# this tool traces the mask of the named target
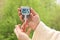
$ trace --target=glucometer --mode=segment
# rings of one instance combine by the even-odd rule
[[[28,18],[30,14],[30,7],[22,6],[21,7],[21,14],[23,15],[23,19],[25,20],[25,23]]]

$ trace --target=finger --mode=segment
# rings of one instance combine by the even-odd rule
[[[18,26],[21,30],[21,24],[18,24]]]
[[[34,19],[32,18],[34,17],[32,13],[30,15],[30,19]]]
[[[15,28],[14,30],[14,34],[15,33],[18,39],[19,40],[20,40],[20,37],[18,32]]]
[[[26,32],[26,30],[28,26],[27,24],[26,26],[22,27],[23,32]]]
[[[33,16],[33,14],[31,12],[30,15],[31,19]]]
[[[19,17],[22,22],[24,21],[23,18],[22,14],[21,13],[21,8],[18,8],[18,13]]]
[[[36,15],[36,11],[35,13],[34,9],[31,8],[31,13],[34,15]]]
[[[21,11],[21,8],[18,8],[18,11]]]
[[[14,32],[16,34],[17,38],[19,37],[18,33],[16,29],[15,27]]]
[[[24,21],[23,18],[23,16],[21,14],[19,17],[22,22]]]
[[[21,28],[21,24],[18,24],[18,28],[22,29]]]
[[[29,36],[32,29],[30,28],[29,28],[26,33],[28,36]]]
[[[15,27],[14,32],[18,37],[18,34],[16,28]]]
[[[28,26],[28,22],[27,21],[23,23],[21,27],[24,33],[25,31],[26,33],[26,29]]]
[[[28,25],[33,29],[34,29],[34,25],[35,25],[33,21],[31,21],[31,23],[30,21]]]
[[[18,14],[19,16],[22,15],[21,12],[21,8],[18,8]]]
[[[23,23],[21,27],[25,27],[24,26],[28,25],[28,21],[27,21]]]
[[[16,26],[16,30],[18,31],[22,31],[20,32],[24,31],[22,30],[20,24]]]
[[[21,25],[22,24],[18,24],[19,28]]]

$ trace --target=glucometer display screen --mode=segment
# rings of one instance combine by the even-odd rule
[[[29,10],[27,9],[22,9],[22,13],[29,13]]]
[[[22,13],[27,13],[27,9],[22,9]]]

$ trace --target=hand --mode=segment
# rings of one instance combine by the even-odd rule
[[[31,7],[30,11],[31,9],[30,17],[28,19],[28,25],[34,30],[35,30],[40,21],[39,16]],[[24,22],[23,17],[21,13],[21,9],[19,7],[18,10],[18,14],[19,16],[21,21]]]
[[[19,40],[29,40],[30,39],[26,33],[24,32],[24,28],[21,27],[27,27],[27,24],[25,23],[23,23],[22,26],[18,25],[17,24],[14,30],[15,33],[18,39]]]

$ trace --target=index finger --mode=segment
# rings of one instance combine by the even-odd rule
[[[28,21],[27,21],[23,23],[21,27],[23,30],[23,32],[26,32],[26,28],[28,27]]]
[[[35,10],[31,8],[31,13],[34,15],[32,16],[36,15],[36,14]]]
[[[21,12],[21,8],[18,8],[18,14],[19,16],[22,15]]]

